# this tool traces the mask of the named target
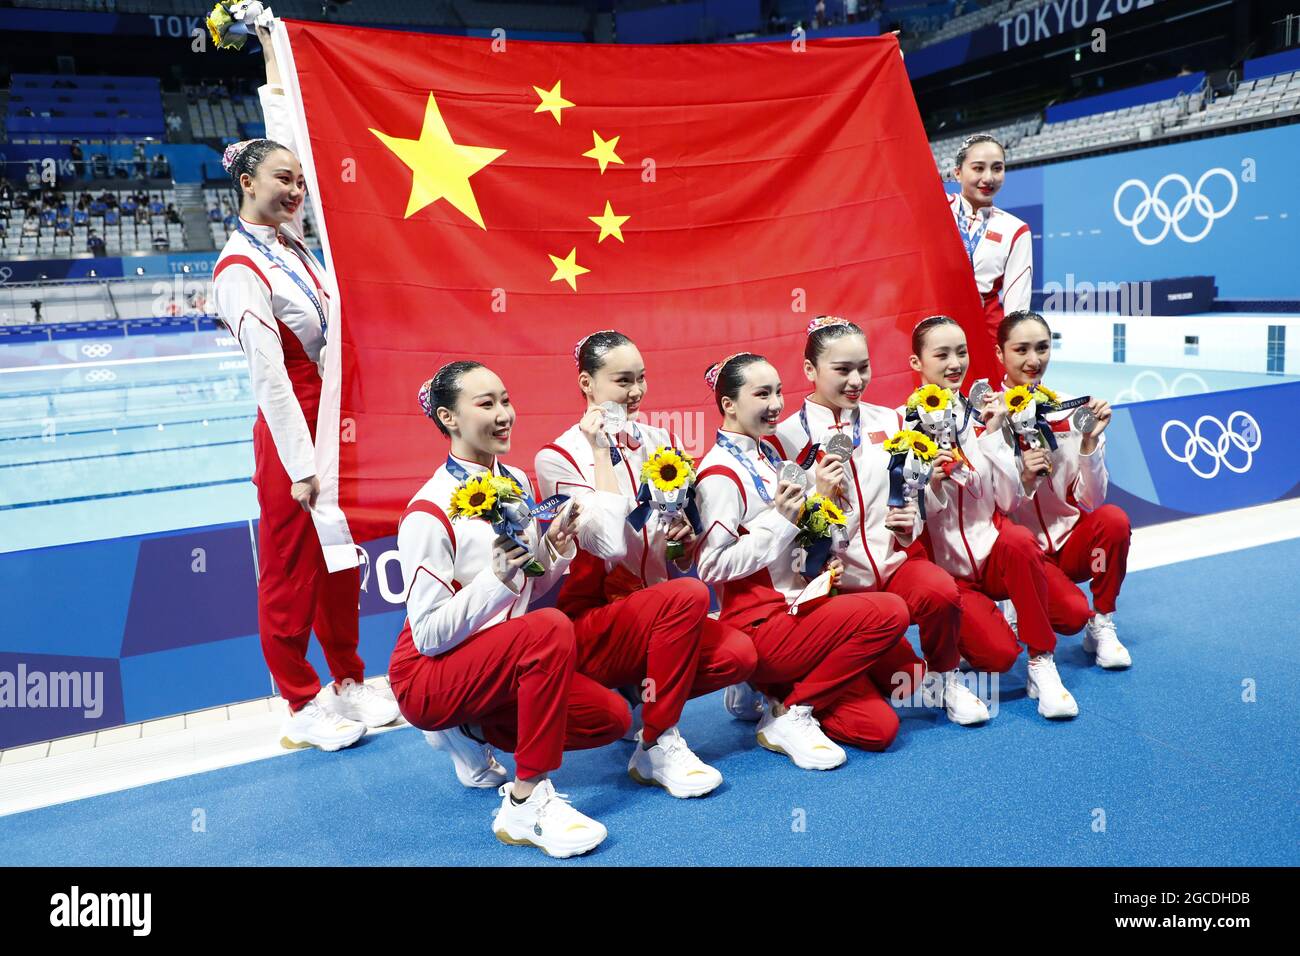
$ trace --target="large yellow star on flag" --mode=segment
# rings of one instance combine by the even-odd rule
[[[370,131],[378,138],[411,169],[413,175],[405,219],[429,205],[444,199],[481,228],[486,229],[469,178],[505,153],[504,149],[455,144],[431,91],[427,101],[422,128],[419,139],[406,139],[390,136],[371,127]]]
[[[624,241],[621,231],[621,225],[631,218],[630,215],[618,216],[614,214],[611,204],[607,199],[604,212],[601,216],[590,216],[589,219],[600,227],[600,235],[597,242],[602,242],[605,237],[612,236],[617,238],[620,242]]]
[[[561,113],[563,109],[572,107],[576,105],[561,96],[561,81],[557,81],[553,88],[549,92],[537,86],[533,86],[541,101],[534,111],[535,113],[550,112],[559,125],[562,120]]]
[[[556,270],[550,280],[551,282],[563,280],[569,285],[572,290],[576,291],[576,276],[590,272],[590,270],[576,263],[576,247],[573,247],[567,257],[563,258],[548,254]]]
[[[602,139],[598,133],[592,130],[595,145],[592,149],[582,154],[585,157],[589,157],[597,160],[602,175],[609,163],[623,164],[623,161],[614,151],[620,137],[616,136],[607,141]]]

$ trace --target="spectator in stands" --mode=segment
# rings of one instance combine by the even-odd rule
[[[207,212],[209,222],[221,222],[222,218],[222,214],[216,205],[214,204],[209,206]]]
[[[0,202],[7,205],[11,203],[13,196],[12,189],[8,180],[0,180]]]
[[[70,152],[72,160],[79,168],[84,160],[84,154],[79,139],[74,139],[70,148]]]
[[[90,206],[90,212],[92,216],[105,216],[108,211],[107,205],[101,199],[95,199]]]
[[[24,220],[22,234],[23,238],[35,238],[39,236],[39,228],[40,224],[38,218],[30,216]]]
[[[166,210],[161,200],[161,194],[159,193],[152,198],[149,203],[149,211],[151,215],[160,216],[164,215]]]
[[[120,220],[118,210],[114,209],[108,209],[103,212],[105,225],[113,226],[118,225]]]
[[[89,217],[88,211],[79,204],[77,208],[73,213],[73,223],[77,226],[84,226],[88,225]]]
[[[57,214],[55,210],[47,206],[43,208],[40,218],[42,225],[54,226],[57,220]]]
[[[92,253],[95,257],[102,257],[106,255],[105,244],[105,240],[93,230],[89,232],[87,239],[87,250]]]
[[[165,214],[167,223],[173,225],[178,225],[182,222],[178,212],[172,203],[167,204]]]
[[[137,204],[133,196],[128,195],[128,197],[122,201],[120,209],[122,213],[133,217],[137,208]]]
[[[61,218],[56,221],[56,237],[66,237],[71,235],[71,222],[69,219]]]
[[[29,194],[32,198],[39,197],[41,189],[40,178],[35,163],[31,163],[26,174],[26,183]]]
[[[136,178],[144,178],[146,171],[145,163],[146,159],[144,147],[142,143],[137,142],[134,147],[133,154],[133,167]]]
[[[150,220],[149,208],[143,204],[137,207],[135,215],[135,221],[137,225],[148,225]]]
[[[34,315],[34,322],[39,324],[42,320],[41,315],[42,304],[43,304],[41,300],[31,300],[29,304],[33,311]]]
[[[165,252],[169,250],[169,242],[166,236],[161,234],[156,234],[153,238],[152,243],[153,247],[156,252]]]

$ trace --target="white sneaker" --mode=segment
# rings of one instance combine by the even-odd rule
[[[372,686],[363,682],[359,683],[348,679],[342,686],[332,683],[322,688],[316,699],[322,708],[333,714],[359,722],[370,728],[382,727],[396,720],[399,715],[398,705],[391,695],[382,693]]]
[[[724,691],[724,708],[736,719],[752,722],[761,720],[767,709],[767,700],[765,696],[747,683],[728,686]]]
[[[1123,644],[1118,640],[1112,615],[1108,614],[1096,613],[1088,622],[1082,644],[1086,652],[1095,654],[1097,664],[1106,669],[1123,669],[1131,666],[1131,656]]]
[[[954,723],[966,726],[987,722],[990,718],[987,706],[967,685],[957,669],[942,674],[942,702],[949,720]]]
[[[786,713],[778,717],[773,715],[771,706],[766,707],[756,730],[757,742],[764,748],[787,755],[800,768],[812,770],[828,770],[839,766],[846,761],[845,751],[823,733],[818,722],[813,715],[811,706],[797,705],[787,709]]]
[[[949,720],[960,725],[973,725],[989,721],[990,715],[986,705],[966,684],[959,669],[948,672],[927,671],[921,686],[921,703],[927,707],[944,707]]]
[[[508,780],[508,773],[496,759],[490,746],[475,739],[462,727],[454,727],[439,731],[424,731],[424,737],[432,748],[449,754],[458,779],[466,788],[497,788]]]
[[[712,791],[722,783],[723,777],[718,771],[700,760],[689,748],[675,726],[660,734],[655,744],[643,749],[641,733],[636,734],[637,744],[629,761],[628,772],[632,779],[641,784],[662,786],[672,797],[685,798],[704,796]]]
[[[503,802],[494,815],[493,832],[501,842],[512,845],[537,847],[550,857],[565,858],[586,853],[598,846],[608,835],[603,825],[579,812],[568,802],[567,795],[556,792],[550,780],[546,779],[537,784],[527,800],[517,806],[510,798],[511,783],[503,784],[498,790]]]
[[[1026,691],[1029,699],[1038,699],[1038,710],[1041,715],[1050,719],[1075,717],[1080,712],[1077,703],[1070,692],[1063,686],[1051,652],[1030,657],[1028,662]]]
[[[366,733],[366,726],[324,710],[313,700],[296,712],[292,712],[283,720],[281,745],[288,749],[300,749],[314,746],[325,751],[335,751],[352,745]]]

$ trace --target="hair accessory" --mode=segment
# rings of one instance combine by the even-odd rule
[[[588,334],[579,340],[575,345],[573,353],[575,366],[580,366],[579,357],[582,348],[588,340],[594,335],[603,334],[606,332],[612,332],[617,330],[609,329],[611,330],[602,330]]]
[[[717,381],[726,365],[732,360],[738,356],[747,353],[733,353],[710,367],[705,374],[705,380],[710,390],[716,391],[716,387]]]
[[[819,329],[842,325],[846,326],[852,324],[846,319],[838,316],[824,315],[816,317],[808,323],[806,334],[810,335]]]
[[[257,141],[255,138],[228,145],[224,151],[222,161],[223,169],[228,173],[237,160],[240,154],[253,143]]]
[[[434,419],[434,410],[431,406],[431,392],[434,380],[430,379],[423,383],[418,392],[418,401],[425,415],[431,419]]]

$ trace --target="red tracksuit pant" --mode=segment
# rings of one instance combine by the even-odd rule
[[[439,730],[468,723],[478,724],[487,743],[515,755],[517,777],[528,780],[559,768],[563,751],[601,747],[622,737],[631,725],[630,710],[621,696],[575,671],[578,654],[572,622],[561,612],[549,607],[488,627],[446,653],[427,657],[414,648],[408,623],[400,635],[390,663],[390,681],[402,715],[413,725],[424,730]]]
[[[962,593],[962,618],[959,641],[961,653],[975,670],[1002,673],[1009,670],[1018,656],[1023,641],[1031,655],[1055,651],[1056,639],[1052,618],[1045,558],[1033,534],[1024,527],[1005,521],[1000,524],[998,535],[978,581],[957,580]],[[1015,607],[1018,624],[1019,640],[994,601],[1009,599]]]
[[[265,659],[281,695],[294,712],[312,700],[320,689],[319,677],[306,657],[310,634],[314,628],[335,681],[364,681],[364,665],[358,654],[360,573],[358,568],[329,574],[311,516],[290,496],[291,482],[279,458],[269,428],[259,411],[253,432],[255,464],[254,477],[260,511],[258,534],[258,609],[259,631]],[[303,400],[299,395],[314,435],[315,403]]]
[[[747,634],[708,618],[710,600],[707,586],[695,578],[682,577],[641,589],[619,600],[581,613],[574,621],[578,650],[577,671],[610,688],[635,685],[643,697],[643,741],[651,745],[662,732],[676,725],[687,700],[748,680],[757,663],[757,654]]]
[[[1093,511],[1082,513],[1066,541],[1057,551],[1046,553],[1046,568],[1050,600],[1057,632],[1075,634],[1084,627],[1093,614],[1084,594],[1073,582],[1090,581],[1094,608],[1099,613],[1112,614],[1126,573],[1131,536],[1131,526],[1127,514],[1116,505],[1106,504]]]
[[[952,576],[928,559],[910,557],[894,571],[883,591],[902,598],[907,606],[910,618],[918,626],[922,651],[930,671],[947,672],[958,667],[960,654],[958,646],[962,609],[960,593]]]
[[[878,660],[895,647],[910,622],[907,607],[902,599],[892,594],[857,592],[839,594],[800,614],[776,613],[748,629],[759,659],[749,682],[768,696],[782,701],[786,706],[811,705],[815,712],[831,707]]]
[[[886,750],[898,734],[897,704],[914,696],[929,669],[941,672],[957,668],[960,653],[958,646],[963,608],[962,597],[954,578],[931,561],[921,558],[908,558],[886,583],[885,594],[903,599],[910,620],[918,624],[925,661],[921,661],[905,638],[900,638],[862,675],[852,681],[843,695],[829,705],[813,712],[829,737],[841,743],[875,751]]]

